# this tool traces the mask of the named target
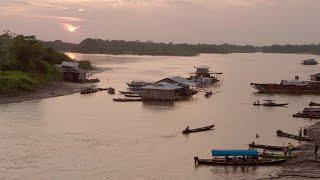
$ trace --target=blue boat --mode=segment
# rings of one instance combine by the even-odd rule
[[[223,166],[232,165],[230,166],[239,165],[246,165],[244,166],[251,165],[275,165],[280,164],[286,162],[286,159],[272,158],[259,158],[259,154],[257,150],[213,150],[211,151],[213,158],[211,159],[199,159],[198,157],[194,157],[195,165],[203,164],[204,165],[225,165]]]

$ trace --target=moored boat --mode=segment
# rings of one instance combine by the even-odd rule
[[[309,106],[320,106],[320,103],[318,103],[311,101],[309,104]]]
[[[301,64],[306,65],[317,65],[318,63],[319,62],[314,59],[305,59],[307,60],[303,60],[302,59]]]
[[[141,98],[141,95],[137,94],[124,94],[125,97],[137,98]]]
[[[282,80],[279,84],[271,83],[251,83],[250,85],[257,90],[262,93],[275,93],[294,94],[320,94],[320,82],[318,81],[300,81],[298,76],[296,76],[295,79],[291,80]]]
[[[284,147],[289,147],[287,146],[281,146],[267,145],[257,144],[253,142],[249,144],[249,147],[252,148],[259,148],[268,150],[277,151],[283,151]],[[292,150],[299,150],[299,148],[297,147],[292,147]]]
[[[98,92],[99,90],[95,88],[88,88],[83,90],[79,93],[82,94],[90,94]]]
[[[138,81],[132,81],[126,84],[128,85],[128,86],[132,88],[139,88],[152,84],[152,82]]]
[[[256,101],[252,104],[255,106],[266,106],[270,107],[279,106],[285,106],[289,104],[290,103],[277,103],[273,102],[276,100],[263,100],[266,102],[262,103],[258,102],[260,101]]]
[[[183,134],[187,134],[192,133],[204,131],[213,130],[211,129],[215,127],[215,125],[208,125],[210,126],[200,127],[202,128],[189,129],[189,127],[188,125],[186,129],[182,131]]]
[[[115,89],[111,87],[109,88],[108,89],[108,93],[111,94],[115,94]]]
[[[209,97],[213,95],[213,92],[212,91],[208,91],[205,93],[205,97]]]
[[[114,98],[113,101],[120,102],[140,102],[143,100],[141,99],[136,99],[122,98]]]
[[[300,136],[299,136],[283,132],[284,131],[278,130],[277,130],[276,134],[278,135],[276,136],[289,138],[301,141],[312,141],[314,140],[308,137]]]
[[[213,158],[211,159],[201,159],[197,157],[194,157],[195,164],[212,165],[235,166],[239,166],[239,165],[243,166],[256,165],[275,165],[283,163],[287,160],[285,159],[265,158],[259,158],[259,154],[257,150],[213,150],[211,151]],[[230,157],[228,156],[232,157],[234,158],[228,158]]]
[[[293,117],[300,118],[316,119],[320,119],[320,113],[303,113],[297,112],[299,113],[293,114]]]

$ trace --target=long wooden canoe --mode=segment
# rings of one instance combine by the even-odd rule
[[[233,166],[243,166],[262,165],[277,165],[286,162],[286,159],[274,159],[264,158],[256,160],[249,160],[245,161],[235,160],[226,160],[222,158],[204,159],[200,159],[196,157],[195,158],[195,163],[201,165],[199,164],[208,165],[214,165]]]
[[[283,132],[284,131],[279,130],[275,133],[278,135],[276,136],[289,138],[301,141],[312,141],[314,140],[308,137],[299,136]]]
[[[215,125],[210,125],[208,126],[203,127],[194,129],[192,129],[187,128],[181,132],[184,134],[187,134],[192,133],[204,131],[213,130],[211,129],[215,127]]]
[[[250,148],[259,148],[268,150],[277,151],[283,151],[283,148],[285,147],[281,146],[267,145],[266,145],[251,143],[249,145]],[[292,150],[298,150],[301,148],[295,147],[293,147]]]

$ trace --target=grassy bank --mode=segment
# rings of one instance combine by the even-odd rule
[[[13,94],[22,91],[27,91],[29,92],[34,90],[42,85],[44,85],[50,81],[51,80],[48,80],[47,76],[41,74],[35,73],[29,73],[18,71],[1,71],[0,74],[0,94]]]

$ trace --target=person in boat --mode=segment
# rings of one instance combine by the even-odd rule
[[[307,136],[307,128],[304,128],[303,131],[303,135],[306,136]]]
[[[318,149],[319,147],[317,141],[315,144],[315,148],[314,153],[316,157],[317,155]]]
[[[256,134],[256,138],[260,138],[259,134]]]
[[[190,125],[188,125],[185,130],[186,131],[190,131],[189,126]]]
[[[288,155],[291,156],[293,148],[293,145],[290,143],[288,143]]]
[[[225,160],[228,161],[232,160],[231,159],[229,156],[225,156]]]
[[[265,155],[267,154],[267,150],[265,149],[264,148],[262,154]]]
[[[284,145],[283,150],[284,156],[287,156],[288,152],[288,147],[285,147]]]
[[[300,127],[299,132],[299,137],[302,137],[302,127]]]

